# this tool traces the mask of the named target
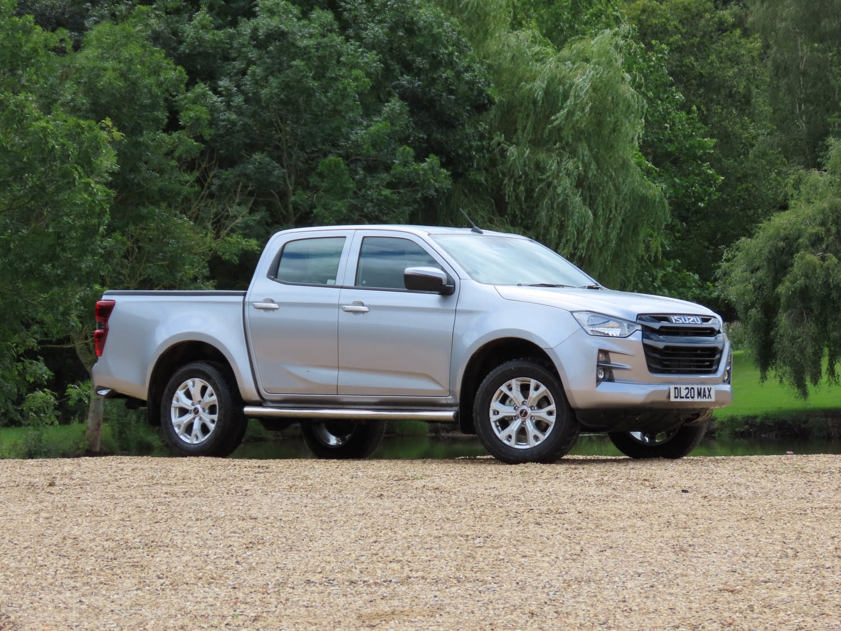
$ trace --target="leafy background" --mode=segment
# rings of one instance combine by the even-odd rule
[[[90,345],[93,303],[104,288],[243,288],[266,236],[276,230],[299,225],[373,222],[463,225],[462,209],[483,226],[520,232],[543,241],[610,286],[674,295],[708,303],[741,325],[740,345],[757,358],[762,374],[775,374],[806,396],[810,385],[835,376],[841,344],[841,144],[841,2],[837,0],[386,0],[138,1],[0,0],[0,421],[0,425],[68,424],[81,419],[90,400],[86,378],[94,359]]]

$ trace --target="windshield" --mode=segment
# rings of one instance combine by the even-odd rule
[[[594,280],[558,254],[537,242],[517,236],[468,234],[433,235],[433,239],[457,261],[474,280],[485,284],[585,287],[596,285]]]

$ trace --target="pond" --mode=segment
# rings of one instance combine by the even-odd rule
[[[486,456],[487,453],[475,437],[441,437],[421,435],[387,437],[372,457],[384,459],[451,459],[466,457]],[[733,456],[801,454],[841,454],[841,440],[808,440],[734,439],[708,438],[693,452],[691,456]],[[293,437],[284,439],[268,438],[262,440],[244,442],[231,457],[252,459],[307,458],[313,457],[301,438]],[[605,435],[581,435],[570,455],[593,455],[622,456]]]

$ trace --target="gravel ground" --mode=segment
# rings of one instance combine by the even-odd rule
[[[687,458],[677,461],[634,461],[620,458],[570,457],[555,465],[505,466],[489,458],[408,461],[226,460],[148,458],[0,461],[0,629],[357,629],[841,629],[841,456]]]

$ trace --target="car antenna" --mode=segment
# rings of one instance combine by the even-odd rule
[[[467,221],[471,227],[472,232],[480,234],[484,234],[484,232],[475,224],[464,210],[465,209],[460,209],[460,211]]]

